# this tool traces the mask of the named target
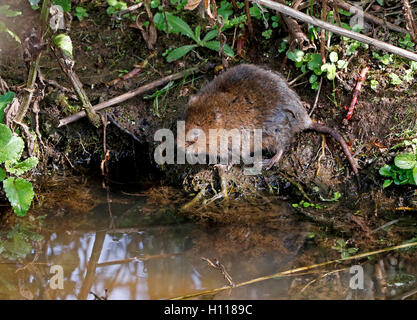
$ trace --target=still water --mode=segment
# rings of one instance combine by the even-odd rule
[[[253,206],[229,208],[227,215],[247,217],[228,223],[221,224],[208,220],[203,223],[188,219],[164,201],[145,192],[137,194],[124,192],[122,187],[116,191],[108,192],[99,186],[93,187],[80,184],[64,193],[52,190],[44,198],[39,206],[34,208],[36,219],[18,219],[13,228],[1,231],[0,254],[0,299],[169,299],[209,290],[205,294],[197,295],[194,299],[395,299],[415,296],[413,289],[417,284],[417,269],[412,262],[395,253],[378,256],[368,260],[352,261],[306,270],[293,275],[270,278],[234,288],[230,286],[275,273],[340,258],[340,252],[331,248],[325,249],[316,245],[313,237],[321,231],[312,223],[300,218],[289,204],[272,200],[268,210],[257,208]],[[359,265],[364,274],[360,282],[352,283],[352,277],[356,275],[349,267]],[[225,288],[221,291],[209,292],[217,288]]]

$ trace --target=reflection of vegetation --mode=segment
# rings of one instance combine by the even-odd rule
[[[0,232],[0,254],[5,258],[11,260],[24,259],[32,250],[32,242],[35,242],[43,240],[43,236],[32,230],[33,228],[29,226],[22,225],[18,223],[14,226],[12,230],[8,232]]]
[[[347,247],[346,242],[344,239],[338,239],[335,246],[332,246],[332,249],[339,251],[341,254],[341,258],[344,259],[356,254],[359,249],[354,247],[350,248]]]

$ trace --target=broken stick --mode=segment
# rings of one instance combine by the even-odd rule
[[[140,87],[134,90],[121,95],[99,104],[93,106],[93,111],[98,111],[123,102],[136,96],[142,94],[146,92],[154,89],[169,82],[170,81],[180,79],[193,73],[199,70],[199,68],[195,67],[165,77]],[[86,116],[85,110],[77,113],[62,119],[59,122],[58,128],[67,125],[80,119]]]

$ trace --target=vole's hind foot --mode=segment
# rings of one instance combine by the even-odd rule
[[[270,159],[266,159],[262,161],[262,167],[266,169],[264,170],[268,170],[270,169],[277,163],[278,163],[283,153],[283,150],[281,149],[279,150],[278,150],[276,154]]]

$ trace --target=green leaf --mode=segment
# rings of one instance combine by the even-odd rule
[[[331,62],[335,63],[338,59],[338,55],[337,52],[331,52],[329,57]]]
[[[189,37],[198,43],[198,39],[196,38],[194,33],[191,28],[185,21],[180,18],[173,15],[167,13],[166,19],[167,17],[168,24],[172,26],[174,32],[178,32],[184,35]]]
[[[379,174],[385,177],[391,177],[392,175],[391,171],[391,167],[390,165],[386,165],[382,167],[379,170]]]
[[[203,43],[203,46],[215,51],[219,52],[220,48],[220,42],[218,41],[208,41],[210,42]],[[234,57],[234,52],[232,48],[226,44],[224,46],[224,50],[225,54],[231,57]]]
[[[200,25],[197,25],[195,29],[195,37],[197,38],[198,42],[200,41],[201,29]]]
[[[297,49],[292,52],[291,51],[287,51],[287,55],[289,59],[295,62],[301,62],[304,56],[304,52],[300,50]]]
[[[182,57],[184,56],[190,51],[198,45],[187,45],[178,48],[170,52],[167,57],[167,62],[171,62],[177,60]]]
[[[337,63],[337,67],[340,69],[342,69],[346,67],[347,63],[347,61],[345,60],[338,60]]]
[[[395,157],[394,162],[397,167],[401,169],[413,169],[417,164],[416,157],[414,154],[410,153],[405,153],[407,154],[400,154]]]
[[[211,40],[215,38],[218,34],[218,30],[216,29],[214,29],[212,30],[208,32],[207,32],[202,41],[202,42],[206,42]]]
[[[1,5],[0,8],[0,16],[10,17],[14,17],[18,16],[22,14],[22,12],[18,11],[10,10],[10,5]]]
[[[398,85],[402,84],[402,80],[399,77],[399,76],[394,73],[390,73],[389,76],[391,79],[390,83],[394,85]]]
[[[8,160],[12,161],[16,161],[19,160],[22,154],[24,147],[24,143],[23,139],[17,136],[12,136],[8,144],[1,148],[0,149],[0,164],[5,162]]]
[[[327,72],[327,76],[328,80],[333,80],[336,76],[336,65],[327,63],[323,65],[322,64],[321,70]]]
[[[0,168],[0,182],[4,180],[6,176],[6,171],[4,169]]]
[[[22,162],[15,162],[15,163],[9,160],[5,163],[6,170],[10,173],[14,174],[19,176],[20,175],[32,169],[37,166],[39,160],[35,157],[31,157],[29,158],[28,158]]]
[[[15,93],[10,91],[5,93],[1,96],[0,97],[0,123],[2,123],[4,119],[4,111],[8,104],[10,104],[13,100]]]
[[[12,133],[10,129],[5,125],[4,124],[0,124],[0,148],[2,148],[7,145],[12,137]]]
[[[71,1],[69,0],[53,0],[53,3],[56,5],[60,5],[63,9],[66,12],[70,12],[71,10]]]
[[[416,186],[417,184],[417,166],[413,168],[412,172],[414,183]]]
[[[31,204],[34,194],[33,187],[31,183],[26,180],[22,178],[15,178],[11,177],[3,181],[3,187],[5,191],[6,195],[12,206],[15,212],[19,216],[25,216]]]
[[[318,78],[315,74],[312,74],[309,79],[309,82],[312,84],[316,82],[317,82]]]
[[[390,186],[393,182],[394,181],[390,179],[388,180],[384,180],[384,182],[382,188],[384,189]]]
[[[311,61],[308,61],[307,65],[310,70],[313,71],[320,68],[322,64],[322,62],[320,54],[312,54],[310,60]]]
[[[68,56],[72,59],[73,57],[73,49],[72,42],[70,37],[64,34],[62,34],[55,36],[53,39],[55,45],[59,48],[60,48],[63,53]]]

